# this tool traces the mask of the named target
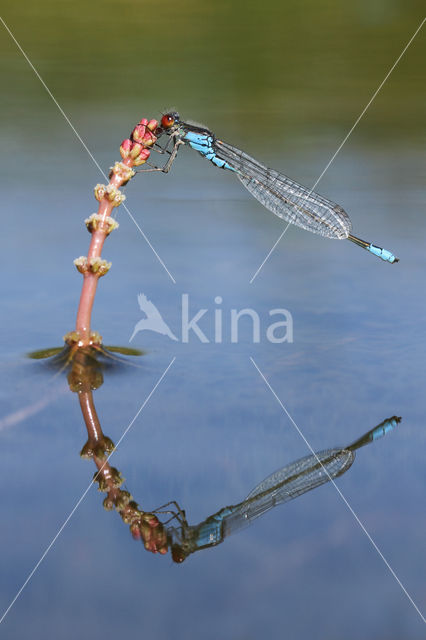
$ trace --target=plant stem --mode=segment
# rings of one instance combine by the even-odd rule
[[[84,347],[94,344],[100,344],[101,340],[99,334],[91,334],[91,316],[99,278],[106,273],[111,265],[101,258],[102,250],[106,238],[112,230],[119,225],[111,218],[112,208],[120,205],[124,198],[118,189],[126,184],[134,174],[133,167],[145,163],[150,154],[149,148],[155,143],[156,139],[154,134],[158,124],[156,120],[143,119],[134,129],[129,139],[124,140],[120,148],[122,160],[113,167],[108,185],[96,185],[95,190],[95,196],[99,202],[98,212],[85,221],[92,236],[87,258],[83,257],[77,258],[75,262],[77,269],[83,274],[83,282],[77,314],[75,331],[66,335],[65,339],[67,343],[77,347]]]

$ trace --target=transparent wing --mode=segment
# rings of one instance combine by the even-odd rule
[[[278,505],[283,504],[345,473],[351,466],[355,458],[355,452],[343,449],[328,449],[306,457],[288,465],[272,474],[265,479],[250,492],[246,499],[235,508],[232,514],[225,518],[226,536]]]
[[[241,150],[220,140],[215,140],[214,145],[217,155],[233,167],[242,183],[261,204],[281,218],[304,229],[325,237],[340,239],[346,239],[350,233],[352,226],[349,217],[342,207],[292,180],[284,175],[272,169],[268,168]]]

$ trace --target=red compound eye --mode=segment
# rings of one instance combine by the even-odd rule
[[[175,123],[175,119],[173,115],[171,114],[164,114],[161,120],[161,125],[166,129],[167,129],[171,128],[174,124]]]

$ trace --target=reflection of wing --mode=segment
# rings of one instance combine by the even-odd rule
[[[394,416],[383,421],[344,449],[333,448],[314,453],[289,464],[267,477],[250,492],[245,500],[235,505],[225,507],[199,524],[192,526],[188,525],[183,511],[178,508],[183,517],[177,517],[181,525],[177,528],[169,527],[169,536],[173,540],[172,557],[175,562],[183,562],[188,555],[197,551],[220,544],[226,537],[248,525],[255,519],[269,511],[276,506],[287,502],[330,481],[334,483],[334,479],[344,474],[351,466],[355,458],[356,450],[382,437],[396,427],[402,418]]]
[[[138,294],[138,302],[141,310],[146,314],[148,318],[157,318],[162,319],[160,314],[158,310],[153,303],[149,300],[147,298],[144,294]]]
[[[283,467],[266,478],[251,491],[241,506],[240,510],[243,516],[252,520],[275,506],[285,503],[345,473],[351,466],[355,458],[355,452],[344,449],[335,448],[318,452],[300,459]]]

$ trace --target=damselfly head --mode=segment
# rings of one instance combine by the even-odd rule
[[[171,112],[162,116],[161,121],[161,125],[166,131],[172,129],[175,125],[179,123],[179,114],[176,112]]]
[[[171,552],[172,560],[176,563],[182,563],[186,558],[188,554],[186,553],[185,552],[182,546],[178,544],[173,544],[171,547]]]

